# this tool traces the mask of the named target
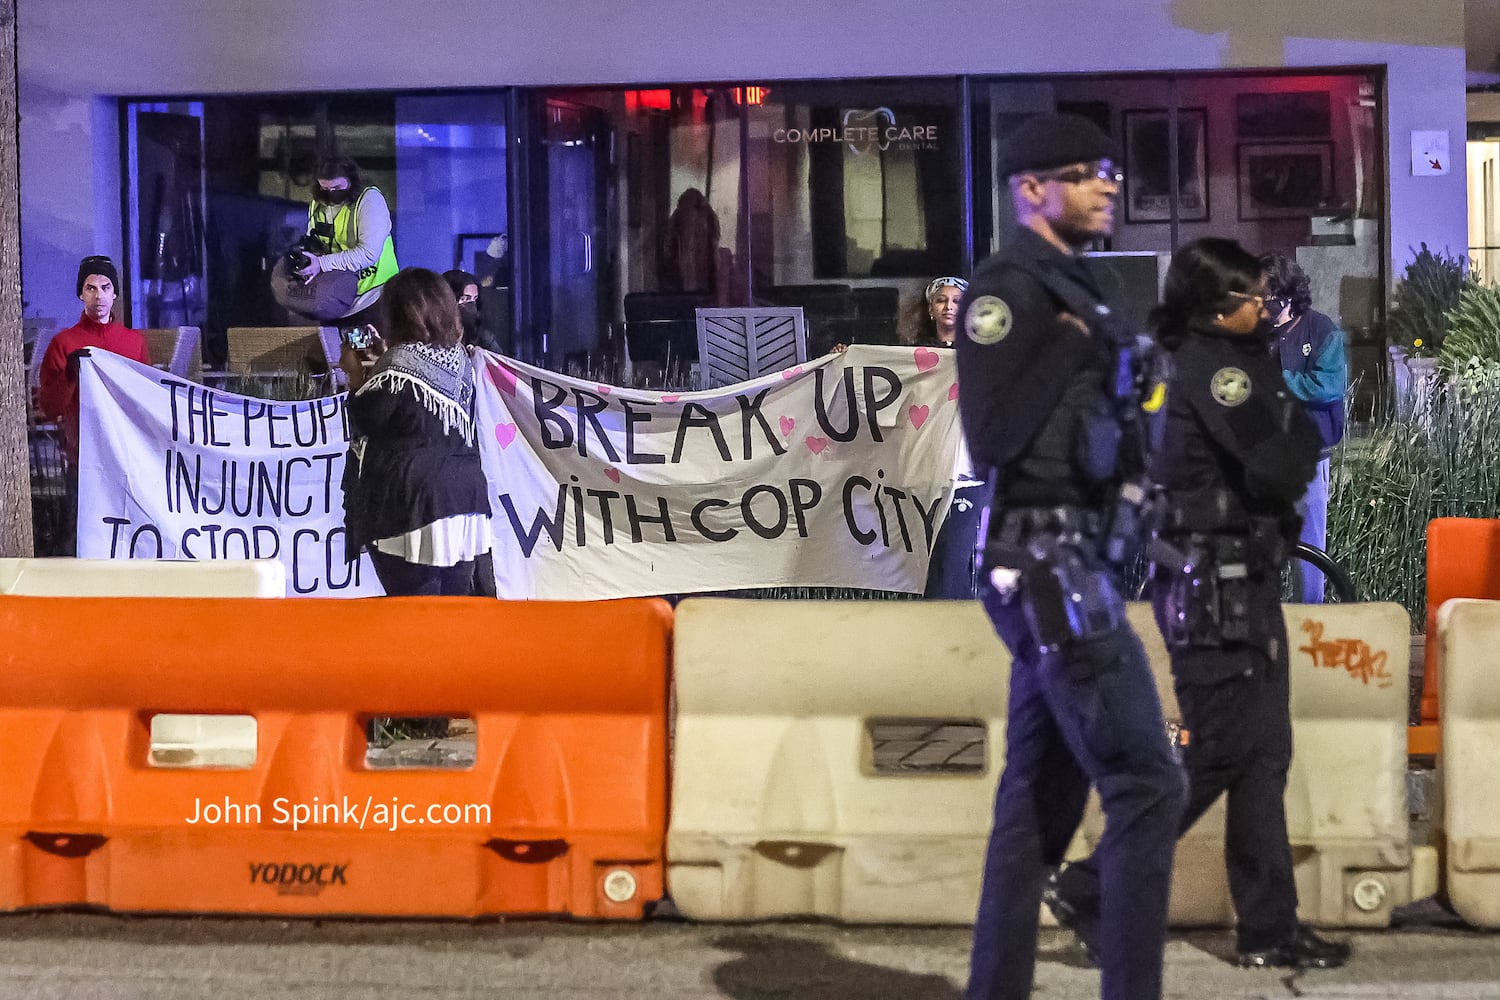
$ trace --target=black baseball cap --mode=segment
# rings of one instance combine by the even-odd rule
[[[1115,141],[1091,120],[1075,114],[1044,114],[1028,119],[1007,138],[997,156],[997,175],[1004,179],[1025,171],[1045,171],[1075,163],[1089,163],[1106,159],[1118,162],[1121,153]]]

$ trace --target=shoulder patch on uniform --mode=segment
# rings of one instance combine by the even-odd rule
[[[1235,367],[1223,367],[1213,374],[1210,384],[1210,392],[1216,402],[1223,406],[1234,407],[1243,403],[1251,394],[1252,384],[1249,375],[1242,369]]]
[[[1310,342],[1305,342],[1302,346],[1302,352],[1303,356],[1310,356],[1312,346]]]
[[[1013,319],[1011,310],[1005,301],[995,296],[985,295],[976,299],[970,304],[965,317],[965,331],[970,340],[981,345],[993,345],[1006,337],[1011,330]]]

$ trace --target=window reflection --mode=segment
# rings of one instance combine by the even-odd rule
[[[424,95],[358,94],[321,97],[234,97],[187,101],[127,103],[129,185],[128,234],[133,277],[130,323],[139,327],[194,325],[203,328],[207,365],[221,368],[226,355],[226,331],[236,328],[294,325],[310,322],[287,312],[272,297],[269,278],[273,264],[305,231],[315,165],[323,156],[344,155],[356,161],[365,180],[380,190],[391,207],[399,261],[440,271],[487,264],[480,316],[497,331],[509,331],[510,284],[503,244],[509,221],[505,107],[502,91]]]
[[[1364,72],[1278,74],[1146,74],[979,79],[766,81],[617,88],[226,98],[129,103],[131,319],[137,325],[203,324],[210,364],[222,356],[225,329],[290,322],[268,294],[269,265],[302,231],[317,157],[335,152],[352,156],[390,201],[400,263],[475,274],[485,341],[552,368],[642,384],[691,384],[697,358],[696,311],[713,307],[795,307],[803,310],[809,356],[843,343],[911,343],[926,335],[926,284],[996,250],[1010,220],[1005,184],[993,175],[994,152],[1018,123],[1038,111],[1066,111],[1091,117],[1120,141],[1126,175],[1116,233],[1097,247],[1098,265],[1142,320],[1156,298],[1162,263],[1176,246],[1204,235],[1228,235],[1257,250],[1292,250],[1311,276],[1322,308],[1352,332],[1379,325],[1384,199],[1377,78]],[[971,185],[972,221],[964,217],[963,183]]]
[[[696,312],[711,307],[795,306],[805,313],[809,354],[822,354],[838,342],[897,342],[903,305],[918,312],[921,291],[933,275],[957,271],[962,247],[958,191],[963,137],[957,133],[956,84],[945,80],[674,87],[613,91],[552,91],[543,95],[544,176],[533,178],[536,225],[548,235],[531,246],[531,260],[546,282],[538,308],[538,332],[550,364],[565,368],[629,365],[622,378],[690,383],[697,358]]]

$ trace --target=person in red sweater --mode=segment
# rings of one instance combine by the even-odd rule
[[[117,294],[118,273],[113,262],[106,256],[89,256],[81,261],[77,277],[77,293],[84,306],[79,323],[58,333],[49,344],[39,370],[38,409],[44,415],[58,422],[63,432],[64,451],[70,467],[75,468],[78,460],[79,397],[78,374],[80,353],[96,348],[120,355],[143,364],[150,364],[146,342],[139,332],[128,328],[114,319],[112,313]]]
[[[58,333],[49,344],[38,372],[37,408],[43,415],[56,421],[61,429],[65,469],[66,494],[60,542],[65,554],[71,554],[76,543],[79,442],[79,358],[93,349],[103,350],[149,365],[148,347],[141,334],[114,320],[113,313],[119,274],[108,256],[89,256],[80,261],[76,284],[77,293],[84,307],[78,324]]]

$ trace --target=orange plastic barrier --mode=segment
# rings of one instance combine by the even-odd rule
[[[1440,716],[1439,696],[1442,652],[1437,627],[1438,613],[1444,601],[1457,598],[1500,599],[1500,520],[1471,518],[1437,518],[1429,523],[1427,534],[1427,602],[1421,726],[1412,727],[1409,737],[1410,753],[1433,754],[1438,753]]]
[[[659,600],[568,603],[416,598],[358,601],[0,598],[0,909],[85,904],[125,911],[454,916],[529,913],[636,919],[661,894],[666,808],[666,701],[672,612]],[[364,721],[373,716],[470,716],[477,726],[476,766],[467,770],[371,770],[365,765]],[[150,718],[162,713],[253,714],[258,730],[256,762],[245,769],[166,769],[149,763]]]

